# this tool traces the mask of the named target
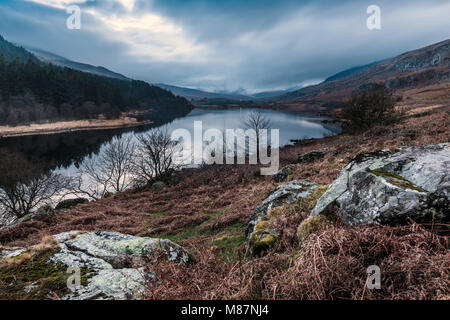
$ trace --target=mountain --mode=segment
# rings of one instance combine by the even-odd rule
[[[7,62],[10,62],[17,59],[20,61],[25,62],[29,61],[36,62],[39,60],[32,54],[22,47],[16,46],[10,42],[6,41],[0,34],[0,51]]]
[[[225,99],[239,101],[245,101],[252,100],[252,97],[245,95],[236,94],[220,93],[216,93],[210,92],[194,89],[174,86],[160,83],[156,83],[155,85],[164,89],[171,91],[173,94],[184,97],[190,100],[214,99]]]
[[[73,61],[66,58],[44,50],[30,47],[25,48],[32,53],[41,61],[54,64],[62,67],[66,67],[100,76],[130,81],[131,79],[119,73],[114,72],[102,66],[95,66],[88,64]],[[245,100],[251,100],[252,97],[244,95],[235,94],[219,93],[208,92],[200,90],[169,85],[161,83],[155,83],[154,85],[171,92],[175,95],[183,97],[190,100],[213,99],[224,99],[240,101]]]
[[[35,122],[86,119],[95,119],[101,117],[112,119],[120,117],[124,112],[139,111],[148,115],[149,120],[156,122],[170,121],[177,117],[184,116],[193,109],[193,105],[183,98],[176,96],[170,92],[142,81],[127,79],[119,79],[116,74],[104,68],[91,69],[87,72],[80,71],[70,67],[57,65],[43,61],[21,47],[16,46],[1,38],[0,43],[0,124],[13,125]],[[99,70],[110,76],[98,75]],[[76,64],[77,68],[84,64]]]
[[[327,110],[341,105],[355,91],[369,87],[378,82],[384,82],[387,87],[401,94],[406,91],[426,87],[439,85],[450,82],[450,39],[416,50],[404,53],[394,58],[366,66],[350,69],[331,77],[326,81],[320,84],[300,89],[271,99],[273,103],[286,105],[296,110]]]
[[[348,69],[340,72],[327,78],[324,82],[328,82],[340,79],[351,76],[358,73],[363,71],[381,62],[385,61],[386,60],[383,60],[375,62],[366,65],[354,67]]]
[[[130,80],[130,79],[121,74],[111,71],[101,66],[93,66],[88,64],[76,62],[49,52],[39,49],[28,47],[25,48],[32,53],[41,61],[51,63],[58,66],[71,68],[77,70],[93,74],[100,76],[107,77],[124,80]]]

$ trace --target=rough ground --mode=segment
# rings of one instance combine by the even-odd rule
[[[257,166],[210,166],[194,171],[187,171],[183,180],[179,184],[159,190],[147,189],[128,191],[97,202],[78,206],[47,221],[32,221],[0,231],[0,244],[11,246],[26,246],[39,243],[44,236],[73,230],[88,231],[113,231],[132,235],[167,238],[181,245],[193,254],[198,262],[195,267],[171,266],[163,262],[153,269],[159,276],[158,285],[148,283],[148,299],[218,299],[229,298],[268,299],[319,299],[330,298],[361,299],[442,299],[450,297],[450,243],[448,236],[427,231],[421,226],[352,228],[337,224],[308,238],[302,245],[300,251],[296,234],[298,226],[310,213],[298,208],[289,208],[274,222],[283,232],[279,245],[265,257],[250,259],[245,252],[245,228],[257,204],[268,196],[269,191],[282,183],[274,183],[270,177],[261,177]],[[288,180],[307,179],[321,185],[328,185],[336,178],[343,167],[359,153],[412,145],[436,144],[450,141],[450,108],[426,109],[409,116],[394,127],[380,127],[359,135],[344,135],[302,141],[294,146],[283,148],[280,155],[282,165],[296,163],[299,154],[318,149],[329,148],[324,157],[313,162],[298,164]],[[364,285],[366,277],[365,267],[375,263],[386,270],[382,277],[383,290],[376,292],[368,291]]]

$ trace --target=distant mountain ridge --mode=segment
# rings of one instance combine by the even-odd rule
[[[352,76],[369,68],[373,66],[386,60],[388,59],[384,59],[384,60],[377,61],[375,62],[360,66],[353,67],[337,73],[327,78],[324,82],[328,82],[340,79],[347,77]]]
[[[44,50],[30,47],[25,48],[35,55],[41,61],[64,67],[68,67],[77,70],[101,76],[130,81],[131,79],[119,73],[117,73],[101,66],[94,66],[89,64],[77,62]],[[153,83],[151,84],[171,92],[176,95],[183,97],[190,100],[211,99],[226,99],[239,101],[246,100],[252,100],[251,96],[235,94],[219,93],[209,92],[201,90],[182,87],[160,83]]]
[[[38,60],[35,56],[26,50],[25,48],[17,46],[6,40],[0,35],[0,52],[6,60],[6,61],[10,62],[16,59],[18,59],[21,61],[26,62],[30,60],[30,61],[37,62]]]
[[[119,73],[114,72],[104,67],[100,66],[93,66],[89,64],[81,63],[73,61],[68,59],[46,51],[36,48],[26,47],[26,49],[35,55],[39,59],[44,62],[48,62],[61,67],[67,67],[84,72],[86,72],[97,75],[107,77],[123,80],[132,80]]]
[[[160,83],[156,83],[155,85],[170,91],[175,94],[186,98],[190,100],[213,99],[226,99],[240,101],[245,101],[252,100],[251,96],[235,94],[217,93],[204,91],[196,89],[187,88],[164,84]]]
[[[125,78],[102,67],[92,67],[84,64],[68,62],[55,55],[50,54],[53,60],[57,59],[62,64],[56,64],[50,61],[39,59],[34,55],[23,48],[16,46],[0,37],[0,124],[15,125],[46,121],[76,120],[105,118],[110,119],[118,119],[125,113],[138,110],[141,114],[145,113],[147,118],[155,122],[170,121],[177,117],[184,116],[193,109],[193,105],[184,98],[176,96],[171,92],[145,82]],[[51,58],[47,53],[47,59]],[[68,63],[73,66],[69,68]]]
[[[438,43],[430,45],[426,47],[404,53],[394,58],[386,60],[376,63],[350,69],[337,74],[331,77],[326,81],[320,84],[300,89],[271,99],[271,102],[282,103],[295,104],[304,108],[323,107],[330,108],[342,104],[354,91],[366,88],[377,82],[384,82],[389,89],[396,90],[402,90],[422,87],[439,84],[450,81],[450,38]]]

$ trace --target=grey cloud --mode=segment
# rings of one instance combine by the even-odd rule
[[[29,44],[83,62],[104,66],[132,77],[153,82],[163,82],[176,85],[219,90],[235,90],[241,88],[252,90],[290,87],[312,79],[321,79],[347,68],[391,57],[401,53],[449,38],[450,23],[448,18],[450,6],[447,1],[422,0],[377,1],[382,10],[382,31],[368,31],[365,25],[367,6],[373,3],[362,1],[305,1],[283,0],[278,1],[258,0],[241,1],[171,0],[157,0],[151,1],[137,0],[132,14],[138,16],[147,13],[154,13],[181,27],[186,35],[196,44],[205,46],[205,59],[192,61],[188,59],[163,61],[156,58],[135,56],[130,54],[126,43],[117,39],[97,21],[86,15],[83,19],[84,28],[76,33],[63,28],[66,16],[64,12],[28,3],[7,2],[0,12],[0,27],[4,36],[14,41]],[[109,15],[124,13],[126,9],[113,1],[89,1],[83,8],[101,8],[103,13]]]

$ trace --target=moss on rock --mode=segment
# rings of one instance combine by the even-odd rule
[[[267,230],[270,224],[270,221],[266,220],[262,220],[260,221],[259,221],[255,227],[255,231],[260,231]]]
[[[374,170],[369,170],[369,172],[377,176],[385,178],[388,182],[393,184],[399,187],[413,190],[426,193],[428,191],[420,187],[413,184],[413,183],[406,179],[398,175],[388,172],[383,171],[380,169],[376,169]]]
[[[251,244],[252,250],[252,254],[254,255],[258,255],[265,251],[269,250],[274,247],[279,238],[279,235],[275,233],[271,233],[266,231],[267,232],[257,232],[252,235],[252,238],[250,242]]]
[[[299,211],[306,212],[310,212],[314,207],[319,199],[326,191],[328,187],[328,185],[324,185],[316,188],[314,190],[308,197],[304,198],[299,198],[296,203],[295,205],[297,210]]]
[[[335,224],[335,219],[324,215],[313,216],[309,217],[302,222],[299,226],[297,230],[297,234],[298,240],[300,245],[312,234],[320,232],[324,230],[329,226]]]
[[[61,296],[68,292],[67,281],[69,275],[65,273],[66,269],[61,265],[53,263],[49,261],[50,257],[59,252],[61,249],[53,248],[51,249],[47,248],[43,250],[35,250],[32,254],[27,253],[21,257],[12,260],[10,259],[1,261],[0,265],[0,300],[35,300],[46,299],[52,296]]]

